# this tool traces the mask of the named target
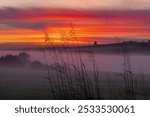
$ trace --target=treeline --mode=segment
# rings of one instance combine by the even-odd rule
[[[30,58],[30,54],[29,54],[25,52],[22,52],[17,55],[11,55],[11,54],[4,56],[0,57],[0,67],[7,67],[14,68],[12,67],[19,68],[34,68],[39,69],[44,68],[44,66],[41,62],[37,61],[31,61]]]

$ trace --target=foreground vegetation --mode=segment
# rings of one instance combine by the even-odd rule
[[[65,42],[65,48],[68,48],[66,53],[68,54],[64,55],[61,49],[56,48],[56,46],[50,38],[48,33],[44,32],[45,34],[45,40],[46,46],[44,51],[43,49],[43,54],[47,65],[47,69],[48,75],[47,79],[49,80],[50,88],[52,99],[106,99],[137,99],[141,94],[143,97],[143,99],[147,99],[146,98],[144,91],[139,93],[137,89],[138,85],[137,78],[132,72],[132,67],[130,63],[130,57],[128,53],[127,46],[120,46],[120,57],[121,55],[124,62],[123,63],[123,72],[118,76],[120,77],[119,81],[121,81],[121,82],[117,88],[118,89],[115,89],[118,81],[115,77],[116,84],[114,85],[110,79],[106,74],[107,77],[102,77],[100,73],[94,56],[94,52],[92,49],[88,51],[91,61],[91,65],[93,68],[93,70],[89,72],[87,67],[82,56],[79,46],[80,45],[76,45],[75,56],[73,55],[73,51],[71,47],[68,45],[73,41],[79,42],[78,41],[76,36],[76,32],[73,26],[74,25],[71,25],[71,29],[67,32],[60,32],[61,37],[59,38]],[[49,68],[49,63],[48,61],[53,59],[55,62],[55,72],[56,76],[54,79],[54,75]],[[141,81],[142,86],[138,86],[140,87],[144,87],[142,88],[145,89],[145,77],[142,70],[142,72],[140,72]],[[107,82],[105,82],[105,87],[108,87],[108,92],[104,91],[104,86],[103,88],[101,79],[107,79]],[[48,56],[45,52],[45,50],[48,50],[49,54]],[[63,65],[63,71],[62,69],[61,65],[62,67]],[[67,58],[67,63],[66,61]]]

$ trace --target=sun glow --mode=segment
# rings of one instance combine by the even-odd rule
[[[35,9],[23,10],[19,10],[17,9],[12,12],[18,12],[12,16],[10,14],[0,17],[0,21],[2,21],[0,29],[0,43],[14,42],[39,43],[45,43],[45,37],[44,30],[48,34],[50,41],[57,45],[61,45],[66,44],[74,45],[78,42],[80,44],[87,44],[92,43],[96,41],[100,43],[111,43],[116,41],[115,38],[116,36],[120,38],[141,39],[146,39],[150,38],[150,34],[149,32],[150,28],[149,21],[150,17],[148,11],[138,12],[138,16],[136,11],[109,11],[90,11],[62,10],[57,10],[41,9],[40,12]]]

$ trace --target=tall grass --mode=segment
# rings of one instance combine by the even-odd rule
[[[87,71],[87,67],[84,63],[84,60],[82,56],[81,52],[76,35],[76,31],[73,25],[71,23],[69,31],[64,33],[63,31],[59,30],[60,36],[60,40],[65,43],[63,47],[58,47],[51,41],[53,41],[49,36],[49,35],[45,30],[45,50],[43,50],[43,54],[47,65],[48,77],[49,82],[51,87],[52,97],[54,99],[101,99],[100,87],[99,80],[99,76],[98,69],[95,62],[94,57],[92,50],[89,53],[91,60],[93,68],[93,71],[90,75],[88,69]],[[54,73],[50,68],[51,65],[47,62],[53,60],[54,64],[53,69],[54,67],[55,71]],[[71,47],[70,44],[73,40],[76,43],[75,47]],[[75,55],[73,54],[76,53]]]
[[[102,86],[105,84],[101,82],[102,77],[99,73],[99,70],[97,65],[96,62],[93,48],[89,48],[88,54],[90,57],[91,66],[93,70],[92,71],[88,70],[88,68],[85,62],[80,46],[78,42],[77,33],[74,26],[71,23],[70,28],[70,29],[66,31],[58,30],[60,36],[59,40],[64,43],[62,47],[57,47],[53,41],[53,39],[51,39],[49,34],[45,31],[44,30],[45,38],[45,49],[43,49],[43,53],[45,60],[47,68],[48,75],[47,79],[49,80],[50,88],[50,99],[137,99],[137,81],[133,74],[130,61],[130,55],[129,55],[126,43],[120,45],[121,55],[123,59],[123,74],[122,72],[121,77],[123,80],[124,86],[122,87],[118,87],[114,85],[112,79],[108,78],[110,77],[108,76],[102,79],[106,79],[105,86]],[[144,75],[142,75],[140,80],[143,80],[143,84],[145,85],[144,79]],[[73,47],[69,45],[73,42],[77,44]],[[108,91],[104,91],[107,86]]]
[[[124,99],[136,99],[136,89],[137,83],[136,78],[133,77],[133,74],[130,61],[130,55],[128,51],[127,44],[126,42],[122,42],[124,43],[120,44],[121,55],[123,59],[123,73],[121,75],[122,79],[123,77],[124,82],[124,86],[125,94],[123,98]],[[116,38],[118,43],[120,43],[120,39],[118,38]]]
[[[124,62],[123,65],[123,77],[125,84],[125,92],[126,96],[125,94],[125,99],[136,99],[136,93],[135,89],[136,83],[135,85],[136,81],[134,80],[137,80],[133,77],[133,73],[131,69],[130,57],[128,52],[126,43],[123,43],[125,44],[121,47],[122,49],[122,54]]]

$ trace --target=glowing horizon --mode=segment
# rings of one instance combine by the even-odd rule
[[[69,36],[70,31],[74,30],[75,32],[74,38],[75,37],[77,38],[79,43],[84,44],[92,43],[96,41],[100,43],[112,43],[116,41],[115,36],[121,39],[132,40],[149,40],[150,38],[150,10],[93,10],[80,10],[62,9],[32,8],[26,9],[12,8],[6,8],[4,9],[0,9],[0,43],[20,42],[33,43],[44,43],[45,39],[44,30],[48,33],[51,40],[56,43],[63,43],[67,40],[62,41],[62,34],[65,38],[69,38],[72,40]],[[69,41],[74,45],[75,41]]]

